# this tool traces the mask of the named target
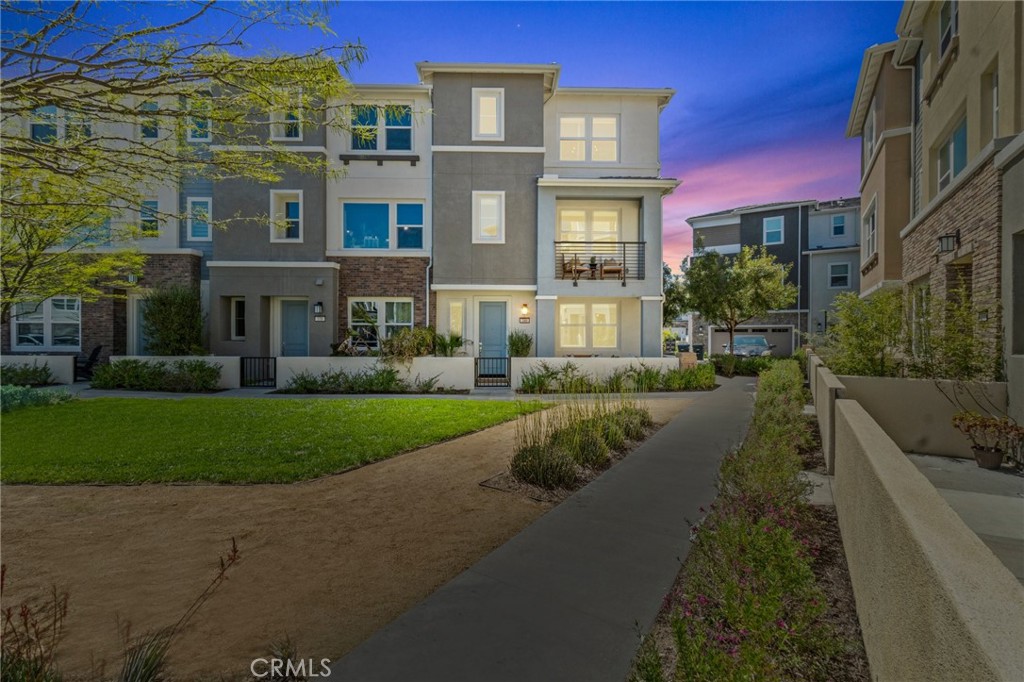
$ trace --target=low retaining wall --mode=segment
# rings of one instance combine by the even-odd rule
[[[845,388],[843,383],[826,367],[819,362],[811,384],[815,388],[812,392],[816,396],[814,404],[821,438],[823,455],[828,473],[834,475],[835,465],[835,437],[834,428],[835,406],[837,398],[842,397]]]
[[[391,366],[398,370],[401,378],[410,381],[438,376],[438,386],[456,390],[470,390],[474,387],[475,369],[473,357],[419,357],[412,360],[410,364],[395,363]],[[320,374],[329,370],[353,373],[370,370],[381,361],[376,357],[278,357],[276,375],[278,388],[285,388],[295,374],[305,371],[315,374]]]
[[[835,476],[833,491],[860,622],[874,680],[1024,680],[1024,588],[949,506],[859,402],[841,398],[835,402]]]
[[[73,384],[75,377],[75,356],[71,355],[56,356],[42,355],[5,355],[0,361],[0,365],[26,365],[48,366],[53,376],[55,384]]]
[[[603,357],[587,358],[546,358],[536,357],[512,358],[512,374],[511,379],[513,389],[518,390],[521,385],[522,375],[525,371],[536,370],[543,363],[555,368],[560,368],[571,362],[582,372],[596,379],[603,379],[617,370],[632,367],[640,367],[640,365],[665,371],[672,369],[678,369],[681,363],[675,356],[664,358],[607,358]]]
[[[808,351],[808,358],[807,367],[808,375],[807,377],[812,398],[812,402],[817,403],[816,383],[817,372],[818,368],[822,366],[822,362],[819,357]]]
[[[224,389],[240,388],[240,358],[236,356],[111,356],[109,361],[113,363],[125,360],[137,360],[149,362],[163,361],[169,363],[174,361],[183,360],[193,361],[200,360],[212,365],[216,365],[221,368],[220,379],[217,387]]]

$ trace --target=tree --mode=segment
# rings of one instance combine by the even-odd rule
[[[0,161],[0,218],[3,222],[0,319],[7,320],[16,303],[36,302],[58,293],[91,300],[131,286],[128,275],[139,275],[144,257],[127,246],[146,226],[146,220],[180,220],[177,204],[156,216],[146,199],[192,175],[217,180],[240,178],[266,183],[276,182],[286,168],[317,174],[331,174],[329,161],[323,154],[304,154],[268,140],[271,126],[320,126],[350,128],[348,116],[335,103],[352,95],[352,86],[343,74],[366,57],[362,45],[344,44],[315,47],[301,55],[278,53],[245,56],[247,36],[263,26],[328,32],[325,7],[319,3],[289,2],[218,3],[212,0],[162,7],[164,17],[170,6],[177,18],[152,24],[147,3],[65,3],[1,1],[3,19],[0,96],[3,154]],[[196,137],[217,142],[216,146],[195,143]]]
[[[680,279],[673,275],[670,266],[663,262],[663,319],[666,326],[671,326],[671,322],[686,312],[684,288]]]
[[[708,323],[726,327],[729,332],[729,344],[732,349],[736,327],[749,320],[764,315],[770,310],[787,308],[796,301],[797,287],[785,281],[792,266],[780,263],[762,246],[754,247],[744,246],[736,256],[727,256],[711,251],[704,250],[702,245],[698,245],[696,254],[686,272],[686,282],[684,286],[686,308],[698,312]]]

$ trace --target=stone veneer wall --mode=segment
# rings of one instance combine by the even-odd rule
[[[421,257],[389,257],[353,256],[349,257],[328,257],[328,261],[340,263],[338,301],[338,314],[339,338],[348,327],[348,297],[400,297],[413,299],[414,325],[418,327],[426,325],[426,269],[430,259]],[[435,296],[431,295],[429,303],[431,325],[435,322]]]

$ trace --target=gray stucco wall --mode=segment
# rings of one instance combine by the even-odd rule
[[[213,216],[216,221],[232,220],[227,230],[215,230],[213,234],[213,260],[286,261],[322,261],[325,255],[326,186],[323,178],[300,173],[292,169],[282,171],[282,179],[273,185],[237,179],[217,182],[213,188]],[[271,242],[268,218],[271,208],[271,190],[302,190],[303,238],[301,243],[289,243]]]
[[[1006,368],[1009,392],[1009,414],[1020,423],[1024,423],[1024,151],[1003,168],[1002,185],[1002,298]]]
[[[537,211],[537,195],[536,178],[543,173],[543,153],[468,153],[434,152],[433,194],[434,282],[442,284],[532,284],[536,283],[537,241],[536,221]],[[473,191],[505,191],[505,244],[474,244],[472,240],[472,195]]]
[[[850,292],[855,293],[859,292],[859,251],[842,251],[838,253],[832,253],[824,251],[811,253],[808,261],[809,273],[809,332],[814,333],[817,328],[817,323],[821,323],[823,330],[830,321],[834,322],[835,318],[830,315],[834,298],[841,293]],[[849,286],[842,289],[830,289],[829,263],[848,263],[850,273]],[[825,316],[825,310],[829,310],[829,321]]]
[[[856,245],[859,243],[860,227],[859,211],[860,207],[859,203],[843,211],[810,211],[809,219],[808,241],[804,248],[811,250],[819,248],[836,248]],[[840,237],[833,237],[831,233],[831,218],[835,215],[843,215],[845,219],[845,233]]]
[[[439,73],[434,75],[432,100],[433,112],[433,145],[487,145],[544,147],[543,119],[544,90],[542,75],[518,74],[495,74],[479,73],[473,74]],[[504,88],[504,141],[472,141],[472,92],[472,88]]]

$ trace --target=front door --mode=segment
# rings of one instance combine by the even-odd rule
[[[507,303],[502,301],[493,302],[480,302],[479,306],[480,332],[480,339],[479,356],[486,358],[507,358],[507,318],[506,309]]]
[[[135,305],[135,343],[134,354],[141,356],[149,355],[148,346],[148,340],[145,333],[145,312],[146,304],[145,299],[134,299]]]
[[[308,303],[304,300],[280,300],[281,318],[281,356],[308,356],[309,329],[308,318]]]

